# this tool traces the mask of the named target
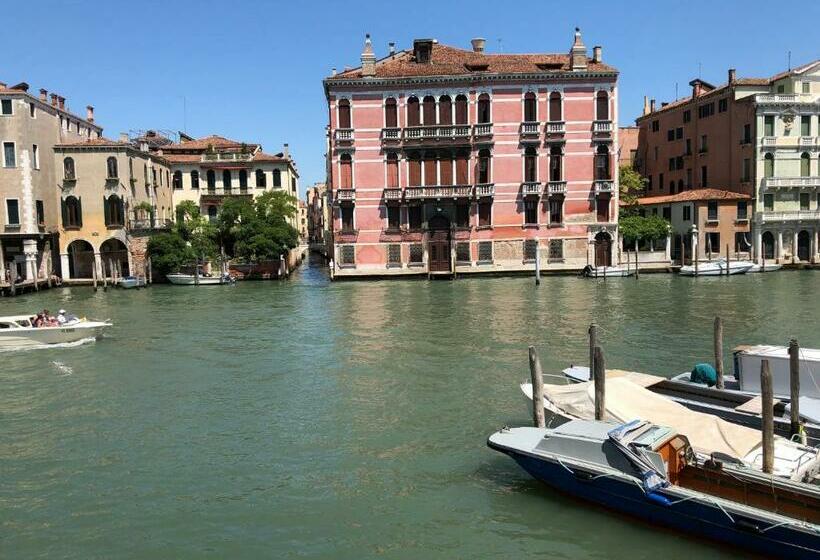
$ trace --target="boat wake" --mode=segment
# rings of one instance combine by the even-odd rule
[[[75,341],[62,343],[46,344],[30,344],[0,348],[0,353],[9,352],[14,352],[34,350],[42,350],[68,348],[78,347],[95,341],[95,337],[88,337]]]
[[[55,369],[61,377],[65,376],[69,376],[73,374],[73,368],[67,365],[62,362],[56,361],[51,362]]]

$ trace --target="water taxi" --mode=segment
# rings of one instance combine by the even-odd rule
[[[34,327],[31,320],[36,314],[27,315],[7,316],[0,317],[0,350],[29,348],[68,343],[97,338],[108,328],[113,325],[108,321],[96,321],[83,318],[73,320],[57,326],[48,326]]]

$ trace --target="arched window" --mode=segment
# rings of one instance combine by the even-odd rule
[[[399,188],[399,181],[398,158],[397,154],[393,152],[387,154],[387,188]]]
[[[478,99],[478,116],[477,114],[478,123],[482,124],[491,122],[490,105],[490,98],[488,94],[482,93]]]
[[[273,181],[273,187],[281,187],[281,171],[278,169],[274,169],[272,173]]]
[[[608,180],[611,178],[610,171],[610,158],[608,146],[602,144],[597,147],[595,159],[595,178],[599,180]],[[671,182],[670,187],[671,191],[674,187],[674,182]]]
[[[771,152],[764,155],[764,177],[769,178],[774,176],[774,156]]]
[[[385,126],[388,128],[394,128],[398,127],[397,107],[395,98],[388,98],[385,102]]]
[[[68,196],[62,202],[62,219],[64,228],[69,229],[77,229],[82,227],[82,214],[81,199],[74,196]]]
[[[199,189],[199,172],[196,170],[190,171],[191,187],[193,189]]]
[[[421,186],[421,160],[418,154],[413,153],[408,156],[409,180],[409,186]]]
[[[484,149],[479,152],[478,159],[477,180],[478,184],[489,184],[491,181],[491,156],[489,150]]]
[[[427,153],[424,157],[423,165],[424,175],[424,186],[438,185],[437,170],[437,161],[435,153]]]
[[[351,117],[350,104],[347,99],[341,99],[338,104],[338,120],[339,118],[338,128],[343,129],[347,129],[351,128]]]
[[[420,109],[418,97],[412,96],[407,99],[407,126],[412,127],[419,126],[421,122],[420,117]]]
[[[206,176],[207,186],[208,190],[215,190],[216,186],[215,181],[215,171],[211,169],[209,169],[206,174]]]
[[[444,153],[440,155],[439,162],[439,184],[444,185],[453,185],[453,161],[452,154],[448,153]]]
[[[466,95],[458,95],[455,100],[455,125],[464,125],[468,124],[468,101]]]
[[[352,175],[352,157],[348,154],[343,154],[340,158],[340,188],[352,188],[353,184]]]
[[[223,189],[228,192],[232,186],[232,178],[230,170],[225,169],[222,173],[222,177]]]
[[[118,178],[118,170],[117,159],[114,157],[108,157],[107,160],[107,177],[110,179],[114,179]]]
[[[557,182],[562,181],[562,149],[558,146],[553,146],[550,151],[550,181]]]
[[[244,168],[239,171],[239,185],[240,189],[246,190],[248,186],[247,181],[247,172]]]
[[[444,95],[439,98],[439,124],[444,125],[448,125],[452,124],[452,104],[451,99],[448,95]]]
[[[800,169],[800,175],[804,177],[810,176],[810,158],[809,154],[805,152],[801,154]]]
[[[596,95],[596,110],[597,120],[605,121],[609,120],[609,101],[607,93],[604,91],[599,91]]]
[[[436,125],[436,104],[434,96],[425,96],[422,103],[423,123],[426,126]]]
[[[173,188],[178,190],[182,188],[182,172],[180,171],[175,171],[173,175]]]
[[[261,169],[257,169],[255,172],[256,182],[256,188],[266,188],[266,176],[265,172]]]
[[[462,150],[456,154],[456,184],[461,185],[466,185],[470,184],[469,175],[469,156],[467,152]]]
[[[65,157],[63,162],[64,166],[64,178],[67,180],[72,180],[76,179],[75,167],[73,158],[69,157]]]
[[[549,120],[552,122],[559,122],[563,120],[562,113],[562,103],[561,96],[559,92],[551,92],[549,99]]]
[[[528,147],[525,152],[524,159],[524,182],[537,182],[537,154],[535,148],[532,147]]]
[[[533,122],[537,121],[537,102],[536,95],[532,92],[528,92],[524,98],[524,122]]]
[[[104,215],[105,225],[108,227],[122,227],[124,224],[124,205],[122,199],[116,195],[112,195],[105,199],[104,200]]]

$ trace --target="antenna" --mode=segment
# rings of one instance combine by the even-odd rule
[[[500,53],[503,53],[503,42],[501,38],[498,38],[499,50]]]
[[[788,71],[791,71],[791,50],[787,51],[787,57]]]
[[[679,99],[678,98],[678,82],[675,82],[675,100]]]
[[[183,96],[183,130],[186,134],[187,132],[187,101],[185,96]]]

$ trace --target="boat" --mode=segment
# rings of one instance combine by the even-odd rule
[[[128,276],[119,280],[118,285],[120,288],[127,289],[132,289],[146,286],[144,279],[138,277],[132,276]]]
[[[488,437],[489,448],[508,455],[532,476],[560,492],[645,521],[681,531],[687,535],[711,539],[773,558],[819,558],[820,552],[820,488],[759,473],[738,479],[719,457],[701,458],[694,452],[687,436],[672,428],[642,420],[635,420],[628,423],[613,423],[590,420],[574,420],[554,428],[504,428]]]
[[[688,409],[664,396],[652,392],[643,386],[646,376],[640,373],[638,378],[627,374],[606,377],[606,420],[622,422],[637,418],[668,426],[682,433],[687,433],[696,452],[706,457],[718,453],[722,456],[732,458],[732,469],[737,471],[739,476],[749,471],[759,471],[762,467],[762,436],[759,430],[731,423],[717,416]],[[551,425],[577,419],[589,420],[594,418],[594,385],[592,381],[567,385],[544,385],[544,408],[550,415]],[[776,435],[774,439],[775,456],[773,472],[776,476],[796,481],[813,481],[820,471],[820,450]],[[532,399],[532,385],[524,382],[520,388],[528,399]]]
[[[751,273],[774,272],[782,269],[782,265],[775,263],[766,263],[760,264],[754,263],[753,266],[746,272]]]
[[[0,349],[20,349],[76,342],[87,339],[93,339],[99,337],[105,330],[113,325],[108,321],[97,321],[85,319],[77,319],[58,326],[34,327],[31,320],[36,314],[26,315],[8,316],[0,317]]]
[[[586,265],[581,274],[586,277],[593,278],[622,277],[626,277],[634,275],[634,270],[630,270],[627,268],[618,266],[608,267],[604,266],[594,267],[590,265]]]
[[[733,377],[726,378],[726,389],[720,389],[689,381],[689,373],[670,379],[649,374],[611,369],[607,369],[607,378],[620,375],[626,375],[633,379],[641,379],[641,385],[652,392],[663,396],[694,411],[715,415],[729,422],[758,430],[762,427],[762,420],[759,394],[737,390],[737,383]],[[800,398],[800,415],[807,444],[815,447],[820,446],[820,400],[804,396]],[[777,435],[788,438],[791,436],[790,400],[787,396],[774,400],[774,430]],[[589,368],[581,366],[571,366],[562,372],[567,379],[573,382],[586,382],[590,380]]]
[[[214,285],[231,284],[235,282],[235,281],[230,275],[226,274],[219,276],[215,276],[203,274],[197,278],[195,274],[172,273],[165,276],[171,284],[178,285]]]
[[[703,262],[699,262],[697,268],[693,265],[688,265],[680,267],[679,272],[681,276],[726,276],[728,267],[728,275],[744,274],[750,270],[755,264],[749,261],[729,261],[727,266],[726,259],[719,259],[715,261]]]

